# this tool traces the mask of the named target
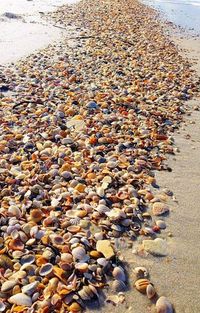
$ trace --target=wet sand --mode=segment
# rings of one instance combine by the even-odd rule
[[[24,0],[16,1],[11,0],[7,1],[2,0],[0,4],[0,29],[1,27],[0,46],[1,55],[0,64],[2,65],[17,61],[22,58],[23,58],[40,49],[43,49],[50,44],[58,43],[67,32],[73,32],[72,28],[68,27],[68,30],[64,30],[56,27],[49,23],[43,18],[43,14],[51,11],[55,11],[61,5],[71,3],[75,3],[77,0],[62,0],[58,1],[50,0],[42,1],[38,0],[28,1]],[[16,15],[16,18],[8,18],[3,15],[8,12]]]

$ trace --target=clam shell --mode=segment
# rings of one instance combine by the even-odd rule
[[[146,293],[147,286],[151,283],[150,282],[148,279],[140,279],[136,281],[135,284],[136,289],[140,292],[144,294]]]
[[[21,306],[25,306],[29,307],[33,304],[32,303],[31,297],[28,296],[22,293],[17,293],[19,294],[16,294],[9,298],[8,301],[13,304],[15,304]]]
[[[33,255],[26,255],[22,257],[21,260],[21,264],[23,265],[27,264],[31,264],[35,262],[35,256]]]
[[[43,276],[49,275],[53,270],[53,265],[51,263],[47,263],[43,265],[42,265],[39,272],[40,275]]]
[[[168,300],[166,297],[162,296],[157,300],[156,305],[156,312],[159,313],[173,313],[174,311],[172,305]]]
[[[146,292],[148,299],[151,299],[155,296],[156,292],[154,286],[151,284],[149,284],[146,289]]]
[[[125,274],[123,269],[120,267],[115,267],[112,273],[112,274],[114,278],[114,279],[119,280],[125,282],[126,280]]]

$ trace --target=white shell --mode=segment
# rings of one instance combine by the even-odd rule
[[[31,295],[34,293],[39,283],[40,282],[36,281],[34,282],[33,282],[22,287],[22,292],[30,296]]]
[[[16,285],[17,281],[15,280],[10,280],[6,281],[2,284],[1,289],[2,292],[6,292],[10,290]]]
[[[171,304],[166,297],[162,296],[157,300],[156,305],[156,307],[157,313],[173,313],[173,308]]]
[[[148,299],[151,299],[155,296],[156,292],[154,286],[151,284],[149,284],[146,289],[146,292]]]
[[[122,282],[126,281],[126,279],[124,271],[121,267],[115,267],[112,273],[113,277],[117,280],[124,281]]]
[[[9,302],[20,306],[25,306],[29,307],[33,304],[32,303],[31,297],[28,296],[22,293],[17,293],[19,294],[16,294],[12,296],[8,299]]]
[[[85,258],[86,254],[86,252],[84,248],[80,246],[77,247],[72,250],[72,254],[76,261],[77,260],[83,260]]]

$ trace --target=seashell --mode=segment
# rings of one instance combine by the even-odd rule
[[[106,212],[106,214],[110,220],[114,221],[122,218],[126,218],[126,215],[121,209],[115,208],[113,209],[108,212]]]
[[[8,212],[9,216],[15,216],[16,218],[20,218],[22,215],[22,213],[18,206],[14,205],[12,205],[8,208]]]
[[[115,280],[119,280],[125,282],[126,280],[125,274],[123,269],[120,267],[115,267],[112,273],[113,276]]]
[[[77,247],[72,250],[72,254],[75,260],[84,260],[86,255],[86,252],[84,248],[80,246]]]
[[[151,299],[155,296],[156,292],[154,286],[151,284],[149,284],[146,289],[146,292],[148,299]]]
[[[105,259],[107,258],[98,258],[97,261],[97,263],[103,267],[106,267],[108,264],[109,262]]]
[[[100,197],[104,197],[105,193],[105,192],[104,188],[100,187],[99,186],[96,190],[98,196]]]
[[[74,233],[78,233],[81,229],[81,227],[76,225],[71,225],[73,226],[68,226],[67,229],[69,232]]]
[[[54,236],[50,236],[50,238],[52,242],[53,245],[62,245],[64,242],[64,240],[62,236],[56,235],[52,235]]]
[[[69,264],[73,262],[73,256],[69,253],[62,253],[61,256],[61,261],[63,261],[69,263]]]
[[[4,312],[6,310],[6,306],[3,301],[0,300],[0,312]]]
[[[91,288],[88,287],[90,286],[83,286],[83,288],[79,291],[78,292],[79,295],[82,300],[86,301],[91,299],[94,295],[91,289]]]
[[[169,208],[165,203],[159,202],[155,202],[153,205],[152,211],[153,215],[157,216],[162,215],[169,212]]]
[[[120,222],[123,226],[127,227],[131,225],[132,221],[131,219],[125,219]]]
[[[166,227],[166,225],[165,221],[161,220],[157,220],[156,223],[157,226],[161,229],[165,229]]]
[[[87,272],[88,268],[88,264],[86,263],[76,263],[75,265],[75,269],[76,269],[80,272],[82,273]]]
[[[39,274],[42,276],[46,276],[50,274],[51,272],[52,274],[53,269],[53,265],[49,263],[45,263],[47,264],[42,265],[40,269]]]
[[[149,274],[146,268],[144,267],[136,267],[134,270],[134,272],[136,276],[136,278],[139,278],[137,279],[142,278],[146,278],[150,275]]]
[[[95,250],[91,250],[93,251],[90,251],[90,256],[95,259],[97,259],[101,257],[103,255],[101,253]]]
[[[144,278],[145,279],[140,279],[135,282],[135,286],[138,291],[144,294],[146,293],[147,286],[151,283],[150,282],[149,280]]]
[[[111,285],[111,288],[113,292],[117,292],[118,294],[118,292],[122,292],[126,290],[126,286],[124,282],[119,280],[114,280]]]
[[[33,304],[32,303],[31,297],[28,296],[22,293],[17,293],[19,294],[16,294],[9,298],[8,301],[13,304],[15,304],[21,306],[25,306],[29,307]]]
[[[23,294],[26,294],[30,296],[34,293],[37,288],[37,287],[39,283],[39,281],[34,281],[36,282],[33,282],[22,287],[22,289],[21,289]]]
[[[36,223],[40,222],[42,220],[43,216],[43,214],[41,210],[39,209],[34,209],[30,211],[30,217],[31,221],[34,221]]]
[[[81,305],[76,302],[73,302],[69,307],[69,311],[73,313],[74,313],[82,311],[82,307],[80,306]]]
[[[33,255],[26,255],[22,257],[21,260],[21,264],[23,265],[27,264],[31,264],[35,262],[35,256]]]
[[[110,209],[106,206],[102,204],[100,204],[94,209],[97,211],[101,214],[103,214],[110,211]]]
[[[17,239],[13,239],[9,242],[9,246],[8,244],[9,249],[13,250],[17,250],[21,251],[24,250],[24,245],[20,238],[15,238]]]
[[[12,269],[13,267],[13,263],[12,261],[7,255],[3,254],[1,255],[0,256],[0,268],[9,269],[7,268]]]
[[[1,289],[2,292],[7,292],[13,289],[13,288],[17,283],[17,281],[15,280],[9,280],[7,281],[6,281],[2,284]]]
[[[157,300],[156,305],[156,312],[159,313],[173,313],[174,311],[172,305],[168,300],[166,297],[162,296]]]

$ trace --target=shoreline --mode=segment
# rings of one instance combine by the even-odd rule
[[[0,65],[8,66],[9,64],[18,62],[19,60],[29,56],[34,53],[36,53],[45,48],[49,45],[58,44],[58,42],[62,40],[62,37],[74,32],[73,28],[69,26],[67,30],[62,29],[46,20],[43,15],[56,10],[59,6],[53,6],[53,2],[49,0],[49,11],[47,4],[40,5],[34,2],[27,2],[23,3],[23,0],[21,2],[20,10],[14,3],[9,4],[12,11],[7,14],[13,14],[13,18],[11,18],[4,16],[5,11],[8,5],[5,5],[0,8],[0,25],[3,30],[0,41],[1,58]],[[70,5],[74,4],[77,0],[68,0]],[[59,3],[62,8],[63,5],[62,0]]]
[[[120,97],[126,101],[131,101],[132,109],[131,114],[134,114],[135,121],[142,123],[136,119],[140,116],[142,109],[150,112],[153,110],[148,106],[153,105],[153,101],[158,99],[152,101],[149,97],[149,102],[145,103],[146,100],[139,100],[139,93],[133,84],[130,88],[136,90],[127,97],[128,90],[123,94],[121,91],[125,89],[125,83],[123,79],[123,67],[119,57],[117,57],[119,54],[125,64],[124,70],[127,70],[126,75],[130,81],[134,78],[130,75],[128,65],[132,71],[135,68],[125,62],[124,53],[131,62],[130,53],[133,53],[132,46],[135,39],[137,47],[141,49],[138,59],[136,57],[134,65],[137,68],[139,75],[144,75],[144,72],[137,67],[137,59],[140,66],[146,66],[147,69],[146,74],[148,78],[148,71],[156,75],[152,64],[151,53],[153,53],[151,45],[155,44],[158,53],[159,64],[162,52],[159,45],[160,40],[163,46],[166,46],[166,60],[169,60],[171,63],[164,61],[164,65],[171,74],[170,65],[174,70],[177,80],[184,84],[184,79],[187,80],[186,86],[192,85],[187,76],[184,76],[183,68],[190,74],[190,71],[186,63],[177,56],[176,51],[168,39],[163,39],[159,20],[154,22],[154,26],[157,27],[159,33],[154,44],[150,35],[148,36],[148,24],[138,10],[138,22],[145,21],[145,24],[138,33],[138,27],[134,26],[138,37],[134,37],[135,34],[131,32],[131,28],[128,28],[130,39],[127,34],[124,35],[123,28],[119,28],[119,36],[122,33],[125,37],[121,37],[125,41],[120,41],[120,38],[112,29],[109,29],[110,24],[107,25],[108,29],[103,28],[103,24],[98,24],[98,21],[91,20],[86,9],[83,4],[90,5],[89,1],[84,1],[79,4],[80,11],[73,7],[72,12],[64,12],[63,9],[58,9],[58,11],[50,14],[57,23],[63,14],[63,25],[68,25],[73,16],[80,17],[80,25],[74,27],[80,28],[80,41],[68,46],[67,38],[62,42],[62,45],[49,47],[42,51],[38,52],[38,60],[41,57],[41,61],[34,59],[34,54],[26,58],[26,61],[18,61],[19,75],[12,86],[9,80],[6,82],[14,92],[13,99],[3,100],[3,106],[6,110],[9,106],[19,105],[13,115],[15,118],[19,118],[19,126],[17,126],[18,131],[22,131],[23,134],[27,127],[29,136],[28,140],[32,139],[34,143],[34,137],[31,137],[33,135],[39,136],[36,130],[24,125],[30,121],[26,114],[26,109],[30,117],[31,123],[36,127],[41,128],[41,133],[44,134],[43,138],[37,137],[39,141],[44,145],[47,140],[53,147],[60,147],[60,144],[52,140],[52,134],[45,137],[45,126],[50,134],[52,130],[49,121],[51,121],[53,129],[55,126],[54,133],[61,123],[63,125],[63,119],[67,116],[66,122],[70,116],[76,116],[79,113],[79,119],[82,120],[84,118],[87,124],[87,118],[93,126],[89,126],[89,128],[94,127],[93,134],[96,128],[100,127],[95,117],[95,110],[100,110],[94,107],[92,108],[94,116],[86,115],[85,102],[90,98],[91,103],[93,101],[93,107],[96,100],[98,93],[101,95],[103,93],[103,98],[100,98],[100,105],[103,113],[99,113],[98,119],[108,120],[104,116],[109,109],[105,101],[110,101],[107,95],[109,93],[112,100],[110,104],[116,114],[119,114],[121,119],[116,120],[119,124],[121,120],[126,126],[127,120],[124,110],[118,112],[118,103],[117,97]],[[193,133],[198,130],[199,115],[197,111],[194,116],[195,124],[189,122],[189,126],[185,134],[181,130],[184,126],[180,115],[175,116],[175,111],[168,116],[165,102],[158,102],[158,107],[155,110],[159,110],[160,107],[169,119],[174,120],[174,127],[176,123],[180,126],[179,136],[173,127],[165,126],[170,137],[173,135],[175,141],[182,147],[180,154],[177,154],[168,160],[166,160],[170,167],[172,167],[172,173],[168,173],[166,171],[156,171],[156,180],[161,188],[157,192],[156,189],[149,190],[149,182],[141,186],[150,193],[154,194],[153,199],[158,199],[158,201],[168,201],[171,210],[170,217],[164,218],[167,228],[157,235],[167,241],[169,250],[167,257],[157,258],[147,254],[140,248],[144,239],[150,239],[152,236],[145,236],[141,233],[136,244],[133,240],[132,249],[122,249],[118,251],[120,260],[123,262],[130,277],[129,277],[130,291],[124,294],[126,299],[115,308],[116,313],[121,312],[122,308],[125,312],[134,312],[136,309],[138,313],[142,312],[155,312],[154,300],[152,302],[133,288],[133,281],[135,280],[133,269],[137,266],[146,266],[150,273],[150,279],[153,282],[159,296],[165,295],[174,305],[176,313],[191,313],[191,296],[193,296],[193,312],[197,313],[199,309],[198,299],[195,299],[195,291],[198,293],[198,290],[195,290],[195,285],[198,286],[198,268],[196,272],[193,271],[193,283],[194,283],[192,291],[188,292],[191,285],[191,272],[189,270],[187,274],[185,272],[191,266],[191,271],[194,268],[193,257],[190,258],[191,264],[186,264],[187,251],[184,252],[184,258],[182,260],[179,258],[184,249],[192,251],[195,241],[193,231],[190,229],[191,225],[188,223],[185,225],[184,243],[181,243],[181,227],[187,217],[187,211],[198,201],[198,188],[197,188],[198,181],[196,181],[195,188],[196,200],[190,197],[188,204],[186,192],[189,191],[186,184],[191,171],[187,171],[183,177],[179,173],[188,164],[190,154],[187,149],[190,149],[189,141],[185,142],[184,138],[188,132],[191,137]],[[114,18],[110,23],[119,27],[118,23],[119,15],[116,12],[127,15],[128,11],[123,12],[119,6],[120,1],[117,1],[116,7],[113,5],[113,8],[109,1],[105,1],[107,9]],[[193,162],[195,162],[195,169],[190,178],[190,194],[193,193],[192,184],[194,178],[195,180],[198,169],[198,152],[200,148],[198,137],[195,137],[196,143],[193,143],[194,149]],[[82,121],[80,126],[80,121],[77,127],[81,127],[79,131],[83,133],[83,141],[80,141],[84,148],[87,151],[88,147],[91,151],[97,149],[95,145],[90,142],[85,146],[84,140],[88,140],[88,133],[83,130],[85,126]],[[51,74],[52,84],[45,80],[47,76],[43,76],[44,86],[39,85],[39,88],[37,86],[39,84],[37,74],[36,77],[32,77],[31,73],[30,64],[32,64],[33,70],[41,76],[46,71]],[[99,312],[111,312],[113,309],[113,302],[120,301],[118,298],[109,298],[110,305],[101,299],[102,304],[105,304],[105,308],[92,308],[92,313],[95,310]],[[175,94],[182,91],[177,84],[178,92],[175,87],[174,92],[167,90],[171,94],[167,101],[172,101],[172,107],[177,100],[176,111],[180,108],[182,101],[179,101],[179,95]],[[142,12],[147,14],[150,22],[152,21],[153,10],[144,7],[144,5],[139,4],[138,2],[130,3],[129,1],[126,10],[130,4],[130,9],[133,4],[134,8],[139,7]],[[119,93],[109,86],[115,82],[115,76],[110,71],[107,65],[111,57],[113,72],[118,71]],[[85,183],[88,188],[94,189],[94,182],[83,175],[80,169],[80,163],[77,171],[74,172],[79,174],[81,178],[80,185]],[[180,201],[179,207],[162,191],[169,187],[178,201]],[[33,90],[31,85],[29,87],[26,86],[26,78],[23,78],[23,71],[26,70],[27,79],[31,79],[33,86],[38,88],[38,93],[33,94]],[[158,139],[158,146],[162,144],[165,150],[169,149],[169,152],[176,148],[172,145],[172,149],[170,140],[163,144],[162,140],[160,143]],[[141,190],[140,201],[142,197],[148,207],[148,212],[151,214],[152,202],[145,199]],[[99,5],[99,8],[95,8],[95,4],[92,5],[92,10],[95,10],[102,15],[105,8],[103,5]],[[142,43],[140,42],[139,35],[144,36],[144,39],[149,48],[146,53]],[[167,83],[162,79],[162,73],[161,65],[157,69],[160,75],[159,78],[167,89]],[[137,98],[137,104],[141,111],[135,115],[134,97]],[[12,126],[6,120],[8,118],[1,112],[1,118],[6,121],[6,125],[12,130]],[[195,218],[190,218],[190,223],[194,224],[198,217],[198,209],[195,210]],[[170,53],[168,54],[167,48],[172,52],[174,58],[176,58],[176,65],[171,62]],[[82,194],[87,199],[87,190],[85,195],[83,190],[76,190],[81,199]],[[41,100],[42,96],[50,113],[47,110],[45,112]],[[79,103],[80,100],[80,110],[75,103],[73,109],[68,101]],[[67,101],[67,112],[62,105],[63,100]],[[75,136],[76,139],[76,126],[72,133],[68,132],[69,135]],[[32,104],[29,103],[28,109],[23,104],[24,99],[27,101],[25,103],[32,102]],[[22,122],[19,117],[22,111],[25,120]],[[141,93],[148,96],[144,85]],[[51,180],[47,182],[53,195]],[[78,166],[76,163],[80,162],[80,154],[73,166]],[[116,61],[113,62],[113,55],[110,54],[110,51],[116,55]],[[150,92],[156,97],[152,86],[150,85]],[[144,134],[148,137],[147,128],[141,125],[145,130]],[[81,19],[81,9],[83,9],[85,17]],[[37,165],[37,158],[40,159],[40,152],[38,153],[35,161]],[[68,188],[68,183],[61,180],[66,188]],[[97,61],[100,74],[95,69]],[[112,267],[116,266],[114,261],[110,260]],[[106,143],[104,149],[106,149],[108,144],[112,144],[112,141]],[[195,254],[198,259],[199,253],[196,248]],[[156,225],[153,223],[147,227],[153,228]],[[143,79],[136,78],[142,85]],[[35,111],[39,113],[35,114],[34,105],[39,108]],[[34,122],[37,119],[41,122],[41,125]],[[107,172],[113,178],[111,169]],[[184,273],[176,273],[184,268]],[[52,88],[53,92],[50,94],[48,88]],[[74,151],[69,154],[71,158],[74,155]],[[68,97],[65,98],[62,94],[67,93]],[[184,207],[180,214],[180,205]],[[56,178],[56,183],[60,184],[58,178]],[[94,202],[94,206],[96,206],[94,199],[88,200]],[[184,299],[181,298],[184,291],[185,296]],[[19,95],[18,88],[23,92]],[[116,240],[111,238],[113,245]],[[183,102],[188,105],[193,102]],[[115,122],[116,116],[111,116]],[[183,121],[185,121],[187,116],[183,116]],[[177,187],[182,182],[181,189]],[[135,165],[137,171],[141,169]],[[105,92],[101,86],[102,83],[105,89]],[[24,177],[25,186],[28,186]],[[179,280],[179,285],[176,285],[176,281]],[[108,40],[109,35],[113,41]],[[109,238],[108,233],[104,239]],[[152,178],[151,173],[147,178]],[[101,63],[102,58],[106,62]],[[65,61],[69,65],[65,67]],[[115,62],[119,63],[115,68]],[[89,70],[89,64],[93,72]],[[141,118],[145,118],[145,115],[141,115]],[[153,137],[149,137],[148,140],[152,140]],[[161,149],[161,155],[165,156]],[[47,153],[47,161],[50,155]],[[127,159],[119,162],[127,162]],[[59,99],[57,103],[54,98]],[[113,145],[111,152],[115,149]],[[98,78],[101,84],[98,85]],[[12,120],[12,113],[9,114]],[[102,29],[97,28],[102,25]],[[95,154],[93,156],[96,163]],[[177,158],[177,162],[172,159]],[[93,171],[89,168],[89,173]],[[154,222],[156,217],[152,217]],[[101,40],[103,41],[104,46],[102,45]],[[180,68],[177,65],[180,62]],[[85,68],[83,72],[81,67]],[[57,79],[54,76],[58,74]],[[45,90],[41,92],[42,87]],[[118,136],[122,134],[119,131]],[[178,70],[183,74],[179,74]],[[157,87],[162,91],[161,87]],[[77,137],[78,143],[80,139]],[[45,187],[45,183],[41,185]],[[57,105],[60,108],[57,110]],[[74,123],[73,119],[69,118]],[[159,127],[164,127],[159,124]],[[121,140],[124,140],[122,135]],[[187,285],[184,287],[184,282]],[[190,94],[186,93],[188,97]],[[184,66],[181,68],[181,64]],[[101,77],[103,75],[103,81]],[[131,97],[131,100],[127,100]],[[156,121],[159,123],[159,119]],[[181,226],[179,222],[181,220]],[[146,221],[147,225],[149,221]],[[142,226],[142,229],[146,229]]]

